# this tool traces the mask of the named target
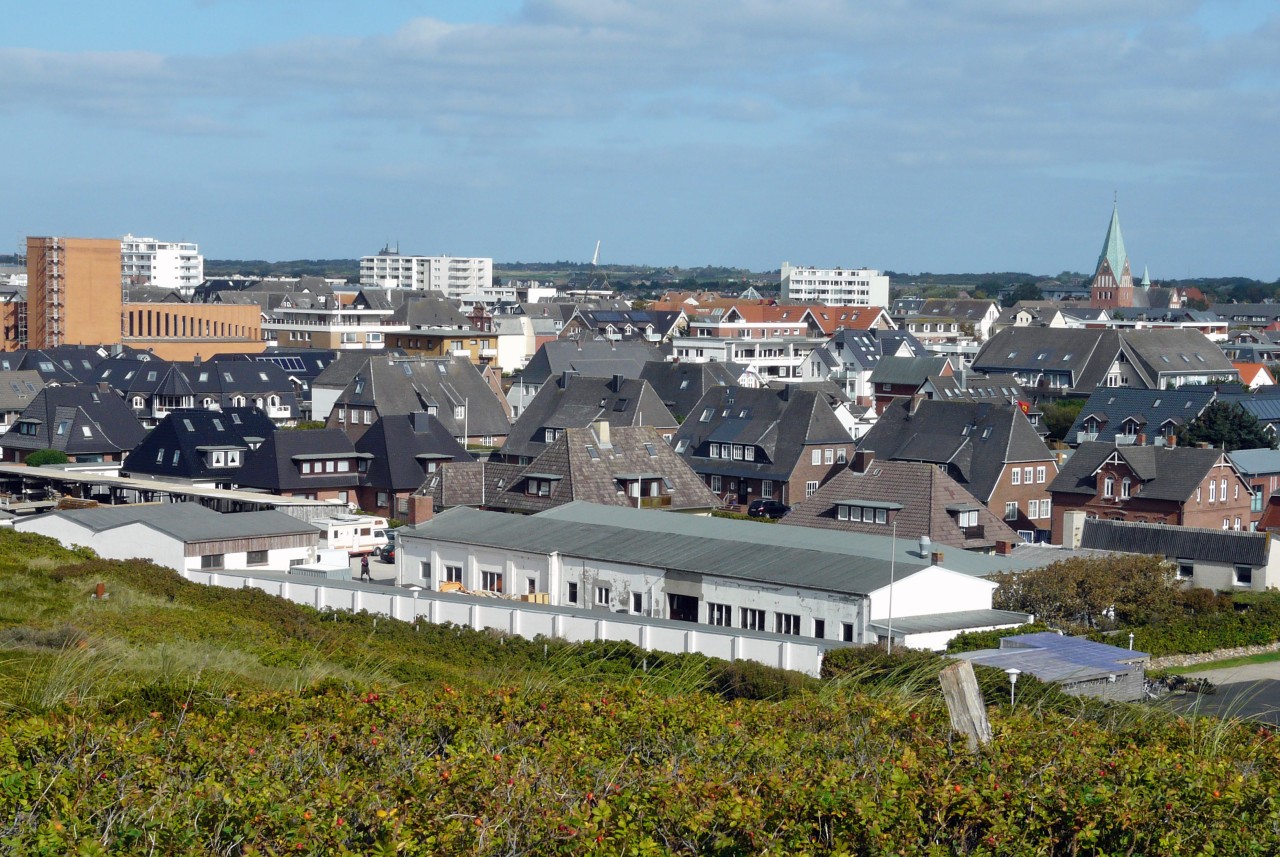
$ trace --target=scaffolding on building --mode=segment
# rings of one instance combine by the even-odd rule
[[[65,303],[65,250],[62,238],[44,238],[34,250],[36,254],[36,282],[28,285],[29,300],[39,294],[43,296],[42,306],[36,309],[29,341],[32,346],[39,348],[55,347],[62,344]]]

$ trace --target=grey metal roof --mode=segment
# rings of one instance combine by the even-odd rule
[[[573,502],[532,516],[520,518],[461,507],[454,508],[425,523],[400,529],[400,538],[427,538],[507,549],[560,554],[641,565],[669,570],[851,594],[866,594],[889,584],[891,573],[900,578],[933,564],[930,558],[922,557],[915,541],[730,520]],[[997,557],[950,549],[940,565],[950,570],[974,576],[986,576],[1005,570],[1027,568],[1014,557]]]
[[[1254,475],[1280,473],[1280,450],[1263,448],[1256,449],[1243,449],[1228,453],[1228,457],[1239,471],[1245,475]]]
[[[1267,564],[1269,536],[1265,533],[1092,519],[1085,520],[1081,543],[1081,547],[1109,551],[1147,554],[1177,559],[1205,560],[1248,565],[1258,567]]]
[[[213,541],[240,538],[315,533],[314,527],[296,517],[275,510],[222,514],[196,503],[166,503],[162,504],[134,504],[52,512],[47,516],[59,517],[97,532],[101,532],[136,523],[140,523],[185,542]]]
[[[991,609],[932,614],[920,616],[894,617],[892,625],[894,631],[903,634],[914,634],[982,628],[1005,625],[1024,624],[1032,620],[1032,615],[1019,612]],[[875,632],[888,632],[888,622],[873,622],[869,625]]]

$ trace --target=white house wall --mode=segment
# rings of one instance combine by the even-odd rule
[[[997,587],[996,583],[985,579],[959,573],[937,566],[931,566],[914,573],[897,579],[893,588],[892,614],[895,618],[992,609],[992,594]],[[884,623],[889,617],[889,586],[871,592],[871,621]]]
[[[143,558],[180,572],[185,567],[183,543],[160,533],[145,524],[137,523],[97,532],[63,518],[52,516],[44,516],[18,522],[15,529],[49,536],[67,545],[88,547],[104,558],[119,560]]]

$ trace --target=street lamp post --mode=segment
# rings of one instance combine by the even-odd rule
[[[1134,643],[1135,635],[1132,631],[1128,635],[1129,646],[1129,650],[1132,651],[1134,647]]]
[[[1015,703],[1015,695],[1016,683],[1021,672],[1018,668],[1010,668],[1006,669],[1006,672],[1009,677],[1011,692],[1011,707],[1013,707]]]
[[[892,646],[893,642],[892,629],[894,584],[895,572],[896,546],[896,519],[892,525],[890,576],[888,605],[887,636],[887,645],[886,654],[892,655]]]

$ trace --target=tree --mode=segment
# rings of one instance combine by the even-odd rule
[[[1068,432],[1085,404],[1085,399],[1064,399],[1054,403],[1049,403],[1042,406],[1043,419],[1050,438],[1061,441],[1065,440]]]
[[[1043,568],[1022,572],[1006,572],[993,578],[999,585],[992,599],[995,608],[1033,613],[1041,621],[1077,624],[1095,628],[1113,621],[1123,624],[1147,624],[1173,613],[1178,602],[1180,589],[1174,567],[1161,557],[1135,554],[1121,554],[1107,557],[1078,557],[1057,562]]]
[[[1032,282],[1025,282],[1018,285],[1006,296],[1002,302],[1003,307],[1012,307],[1017,303],[1024,300],[1043,300],[1043,294],[1038,286]]]
[[[69,462],[68,456],[62,451],[50,449],[45,449],[31,453],[25,460],[25,464],[32,467],[50,464],[64,464]]]
[[[1219,400],[1213,402],[1194,420],[1179,433],[1179,442],[1187,444],[1206,443],[1229,452],[1241,449],[1265,448],[1276,449],[1276,441],[1259,420],[1235,402],[1228,403]]]

